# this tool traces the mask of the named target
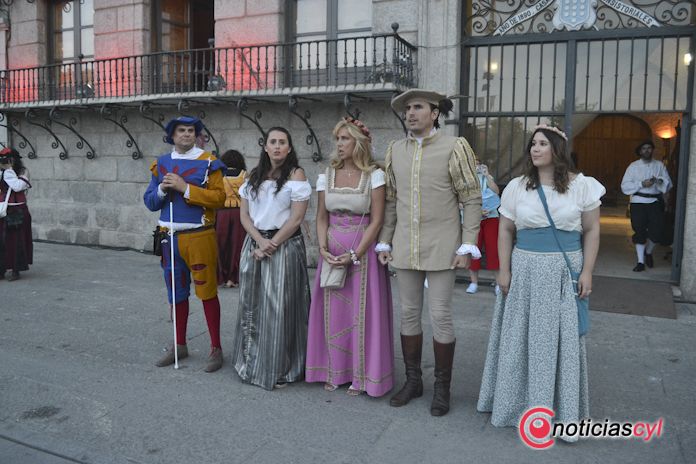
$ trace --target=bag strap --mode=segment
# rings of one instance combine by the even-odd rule
[[[482,173],[480,175],[479,173],[479,178],[480,188],[482,193],[488,188],[486,176]]]
[[[562,253],[572,278],[573,273],[571,264],[569,259],[560,242],[558,235],[557,229],[553,220],[550,214],[545,195],[542,187],[540,183],[536,189],[540,198],[551,227],[554,237],[559,248]]]

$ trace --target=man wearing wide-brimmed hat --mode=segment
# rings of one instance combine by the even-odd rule
[[[190,283],[193,279],[196,294],[202,301],[211,341],[211,351],[205,371],[212,372],[221,368],[223,360],[220,339],[220,305],[217,294],[217,245],[214,227],[215,209],[224,206],[225,196],[222,175],[225,165],[209,152],[195,146],[196,139],[203,129],[203,124],[198,118],[183,116],[171,120],[165,128],[167,142],[174,145],[173,152],[161,155],[150,167],[152,178],[144,196],[145,205],[152,211],[160,211],[159,226],[167,231],[171,228],[174,233],[162,247],[162,265],[170,303],[175,305],[176,340],[178,359],[187,358],[186,330],[189,308]],[[155,365],[161,367],[175,363],[174,345]],[[176,301],[172,302],[172,292],[170,238],[174,239],[174,250],[173,263]],[[170,219],[170,210],[174,213]]]
[[[406,385],[389,401],[392,406],[402,406],[423,393],[421,362],[423,336],[421,322],[424,282],[427,277],[430,314],[433,328],[433,343],[435,359],[435,383],[431,411],[433,416],[442,416],[449,411],[450,385],[455,344],[451,304],[456,269],[468,269],[471,257],[480,258],[480,253],[476,245],[481,215],[481,194],[475,168],[475,155],[465,139],[445,135],[439,128],[438,118],[452,109],[452,102],[441,94],[429,90],[411,89],[395,97],[391,103],[394,110],[404,114],[409,133],[407,137],[390,143],[385,159],[387,198],[384,224],[376,249],[383,264],[389,263],[396,269],[401,305],[401,340],[406,372]],[[459,204],[463,205],[463,220],[460,219]]]

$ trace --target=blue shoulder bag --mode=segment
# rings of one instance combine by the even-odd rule
[[[578,285],[579,273],[573,271],[569,258],[563,249],[557,234],[557,230],[554,222],[550,214],[543,189],[540,184],[536,189],[539,195],[552,230],[553,234],[558,246],[562,253],[570,273],[572,281],[578,313],[578,326],[579,336],[585,336],[589,330],[590,325],[589,314],[589,298],[579,298]]]

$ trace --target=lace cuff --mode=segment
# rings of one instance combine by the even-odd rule
[[[473,259],[481,259],[481,253],[477,246],[468,244],[462,244],[455,253],[460,256],[470,254]]]
[[[375,251],[376,253],[383,252],[391,252],[392,248],[390,244],[383,242],[378,242],[375,247]]]

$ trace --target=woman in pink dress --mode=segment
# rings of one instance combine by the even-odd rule
[[[384,172],[372,158],[370,132],[359,120],[346,118],[338,123],[333,130],[336,142],[336,151],[326,172],[317,178],[318,201],[316,222],[320,256],[310,310],[306,370],[306,381],[311,382],[324,382],[325,390],[332,391],[344,384],[350,384],[348,395],[358,395],[364,392],[373,397],[379,397],[390,391],[393,385],[393,311],[390,285],[387,268],[379,263],[374,249],[379,231],[382,227],[385,201]],[[322,266],[343,266],[347,271],[345,284],[339,289],[321,288],[320,281]]]

